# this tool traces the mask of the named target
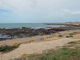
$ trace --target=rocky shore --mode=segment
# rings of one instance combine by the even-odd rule
[[[72,27],[56,27],[58,28],[47,27],[48,29],[43,28],[35,29],[24,27],[20,28],[18,28],[8,29],[2,28],[4,29],[0,29],[0,33],[2,36],[0,39],[0,41],[5,40],[14,39],[21,38],[25,38],[33,36],[35,36],[40,35],[38,36],[48,35],[62,31],[70,30],[79,29],[80,29],[80,28]],[[4,35],[6,35],[8,36],[3,38]]]

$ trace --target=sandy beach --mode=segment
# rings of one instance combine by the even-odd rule
[[[0,58],[1,60],[1,56],[2,56],[2,60],[8,60],[20,57],[21,55],[25,53],[29,54],[38,53],[42,53],[42,50],[49,49],[55,49],[56,46],[62,46],[67,43],[72,41],[76,41],[80,40],[80,34],[76,34],[76,35],[73,36],[75,37],[67,38],[63,37],[65,36],[61,37],[54,37],[46,39],[43,41],[36,43],[38,42],[32,42],[28,44],[22,44],[16,49],[10,52],[3,54],[3,55],[0,54]],[[20,39],[16,39],[4,41],[0,41],[0,45],[5,45],[3,44],[9,45],[13,43],[18,43],[28,41],[32,39],[34,40],[38,38],[42,38],[44,36],[34,36],[36,37],[24,38]],[[76,32],[80,32],[79,30],[69,30],[71,31],[66,31],[55,33],[56,34],[60,34],[69,33]],[[44,35],[47,36],[51,36],[49,35]]]

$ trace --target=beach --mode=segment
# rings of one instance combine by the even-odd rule
[[[28,55],[38,53],[38,54],[42,54],[42,51],[48,49],[48,50],[53,49],[54,49],[58,46],[62,46],[68,43],[68,42],[75,41],[79,41],[80,39],[80,28],[76,28],[75,26],[73,27],[58,27],[52,28],[54,27],[48,27],[45,29],[46,28],[42,28],[34,29],[25,27],[19,28],[4,29],[0,29],[0,34],[2,34],[2,37],[0,41],[0,46],[14,46],[16,43],[18,46],[18,47],[11,51],[7,52],[4,52],[3,55],[1,51],[0,53],[0,59],[4,60],[8,60],[18,58],[23,54],[30,54]],[[7,36],[9,36],[5,38],[4,35]],[[70,35],[72,37],[67,37]],[[8,40],[6,39],[9,38]],[[76,33],[77,31],[77,35]],[[75,36],[74,34],[75,32]]]
[[[25,38],[12,39],[10,40],[0,41],[0,45],[12,45],[10,44],[15,43],[26,42],[32,40],[39,40],[37,39],[42,38],[46,36],[47,37],[52,36],[50,35],[44,35],[42,36],[36,36]],[[67,33],[78,32],[80,31],[80,30],[71,30],[67,31],[64,31],[52,34],[54,35]],[[61,38],[58,37],[54,37],[54,40],[59,39]],[[64,36],[63,38],[65,38]],[[76,38],[77,38],[77,37],[76,36]]]
[[[80,2],[79,0],[75,1],[77,0],[0,0],[0,60],[80,60]]]
[[[72,41],[77,41],[80,40],[80,37],[79,36],[80,36],[80,34],[76,34],[76,35],[74,35],[74,37],[67,38],[65,37],[65,34],[68,34],[73,32],[80,32],[80,30],[69,30],[69,31],[63,31],[63,32],[59,32],[54,34],[55,36],[56,34],[64,34],[64,36],[63,37],[57,37],[57,36],[50,38],[44,39],[43,41],[38,41],[36,39],[38,39],[47,36],[48,37],[52,35],[36,36],[35,37],[29,37],[29,38],[12,39],[14,40],[0,41],[0,45],[11,45],[12,43],[20,43],[20,42],[26,42],[26,41],[30,41],[32,39],[34,40],[34,42],[31,42],[27,44],[25,43],[19,45],[19,47],[16,49],[7,53],[4,53],[2,56],[3,56],[2,60],[5,60],[6,59],[6,60],[10,60],[11,59],[17,58],[20,57],[22,54],[27,53],[27,54],[34,54],[34,53],[38,53],[41,54],[43,50],[45,50],[45,49],[55,49],[56,46],[63,46],[65,44]],[[64,34],[64,33],[66,33]],[[1,59],[1,57],[0,58]],[[0,56],[1,56],[1,55]]]

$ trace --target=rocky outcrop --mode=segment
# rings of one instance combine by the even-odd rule
[[[44,29],[44,28],[37,29],[33,29],[25,27],[21,27],[23,28],[19,28],[7,29],[0,29],[0,34],[8,35],[8,37],[12,37],[9,39],[13,39],[16,38],[14,39],[19,38],[24,38],[32,36],[41,35],[49,35],[49,34],[61,31],[65,31],[65,29],[57,28]],[[1,38],[1,40],[2,40],[2,39]]]

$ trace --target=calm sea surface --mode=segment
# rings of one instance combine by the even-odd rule
[[[34,28],[40,28],[53,27],[59,27],[61,25],[47,25],[40,23],[0,23],[0,28],[19,28],[26,27],[31,28],[29,27]]]

